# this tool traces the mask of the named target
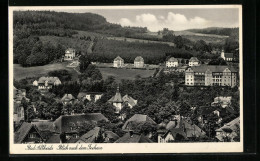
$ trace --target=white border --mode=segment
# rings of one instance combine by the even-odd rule
[[[9,7],[9,100],[9,143],[10,147],[9,150],[10,154],[84,154],[119,153],[209,153],[232,152],[243,152],[243,74],[242,33],[242,5],[188,5],[180,6],[182,5],[171,6],[173,5],[165,6],[151,6],[147,5],[145,6],[75,6],[52,6],[40,7],[36,6],[24,7]],[[54,150],[25,150],[28,144],[14,144],[13,127],[13,60],[13,18],[13,10],[45,10],[56,9],[54,10],[63,9],[128,9],[192,9],[199,8],[203,9],[208,8],[239,8],[239,48],[240,62],[239,69],[240,79],[239,77],[240,83],[240,142],[233,143],[224,143],[220,142],[208,143],[148,143],[150,144],[141,143],[135,144],[137,143],[103,144],[98,144],[98,146],[102,147],[102,150],[86,150],[82,151],[78,150],[55,150],[60,144],[52,144],[54,149]],[[74,146],[76,144],[70,144],[70,146]],[[90,144],[88,144],[81,144],[86,146]]]

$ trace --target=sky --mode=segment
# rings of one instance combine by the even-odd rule
[[[88,12],[95,13],[104,16],[108,22],[119,24],[123,26],[147,27],[150,31],[155,32],[164,28],[167,28],[171,30],[177,31],[189,29],[203,28],[212,27],[239,27],[239,8],[174,8],[172,9],[168,8],[164,9],[160,8],[146,9],[148,8],[136,9],[130,9],[124,8],[126,9],[56,9],[53,11],[74,12],[81,13]]]

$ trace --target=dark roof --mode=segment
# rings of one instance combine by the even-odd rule
[[[111,131],[105,131],[104,133],[106,134],[106,138],[107,137],[110,139],[116,140],[119,139],[119,136],[115,133]]]
[[[233,58],[233,53],[224,53],[225,58]]]
[[[37,122],[31,122],[31,124],[35,125],[38,129],[40,131],[52,131],[53,127],[53,121],[39,121]]]
[[[186,133],[184,132],[182,128],[174,128],[168,131],[176,138],[177,133],[178,134],[182,136],[183,136],[184,139],[188,138],[187,137]],[[165,137],[166,137],[166,136],[165,135]]]
[[[226,124],[220,128],[214,131],[223,131],[223,129],[231,129],[233,131],[237,129],[236,125],[240,126],[240,117],[237,117],[237,118]]]
[[[116,61],[121,61],[119,60],[123,61],[123,59],[119,56],[118,56],[113,60]]]
[[[194,66],[190,68],[195,72],[199,72],[202,73],[207,71],[205,70],[210,70],[212,72],[222,72],[226,69],[228,68],[231,72],[237,72],[234,67],[225,66],[213,65],[203,65],[199,66]]]
[[[64,102],[68,102],[75,99],[73,95],[71,94],[66,94],[62,97],[61,101]]]
[[[61,143],[60,136],[59,134],[54,134],[45,142],[48,143]]]
[[[138,134],[134,133],[130,136],[130,133],[126,133],[126,134],[114,142],[117,143],[153,143],[153,141],[152,141],[147,137],[142,134]]]
[[[144,60],[141,56],[137,56],[134,61],[135,62],[144,62]]]
[[[79,141],[87,143],[94,143],[96,140],[98,136],[100,131],[100,127],[96,127],[94,128],[86,133],[87,134],[82,135],[78,140]]]
[[[59,80],[59,78],[57,77],[40,77],[38,81],[38,83],[45,83],[45,81],[48,81],[48,83],[53,83],[57,80]]]
[[[84,97],[89,94],[97,95],[101,95],[104,93],[100,92],[79,92],[78,96],[77,97],[78,99],[82,99],[80,98]]]
[[[119,91],[119,87],[118,86],[115,96],[113,96],[110,100],[109,98],[108,102],[115,103],[123,103],[123,100],[121,95]]]
[[[95,124],[99,121],[103,120],[108,121],[108,120],[105,116],[100,113],[87,113],[89,114],[85,114],[69,115],[65,115],[61,116],[54,121],[54,131],[58,133],[65,132],[71,132],[71,128],[70,128],[73,123],[76,126],[81,124],[85,122],[93,124]]]
[[[142,123],[148,122],[154,124],[155,124],[157,123],[153,121],[149,116],[141,114],[136,114],[134,115],[129,119],[126,121],[122,128],[124,130],[129,130],[130,127],[129,126],[132,122],[139,123],[144,122]]]
[[[37,128],[32,124],[27,122],[23,122],[23,123],[20,127],[15,133],[14,137],[14,141],[15,143],[19,143],[23,142],[24,138],[28,135],[29,131],[33,128],[35,128],[35,129],[39,134],[41,136]]]
[[[196,58],[198,57],[191,57],[189,61],[192,62],[198,62],[200,61]]]

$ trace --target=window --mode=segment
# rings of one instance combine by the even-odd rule
[[[35,133],[31,133],[27,136],[30,138],[36,138],[36,134]]]

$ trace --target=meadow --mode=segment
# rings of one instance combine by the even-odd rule
[[[13,67],[14,79],[16,80],[20,80],[26,78],[33,77],[37,77],[46,76],[50,71],[66,69],[67,70],[72,74],[72,78],[75,80],[77,77],[77,72],[72,68],[68,68],[66,67],[67,63],[66,62],[64,63],[60,63],[50,64],[42,66],[27,67],[23,67],[19,64],[14,64]]]
[[[149,77],[153,75],[155,71],[156,70],[150,70],[134,69],[117,68],[99,68],[104,80],[105,79],[109,77],[109,76],[113,76],[118,83],[119,81],[120,83],[121,79],[133,80],[135,79],[137,75],[139,75],[143,78]]]

